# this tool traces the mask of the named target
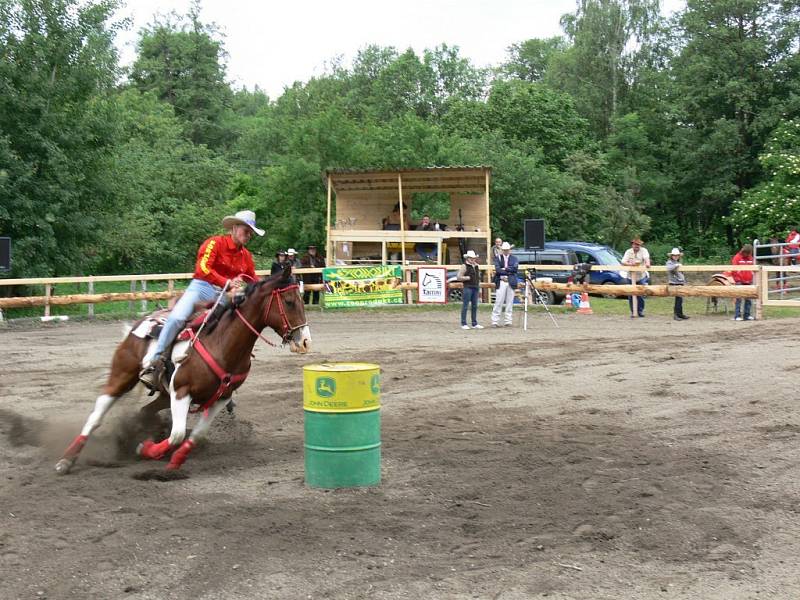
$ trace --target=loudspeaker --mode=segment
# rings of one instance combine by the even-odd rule
[[[544,249],[545,243],[545,224],[543,219],[526,219],[524,222],[524,245],[525,249]]]
[[[0,271],[6,271],[10,270],[11,266],[11,239],[8,237],[0,237]]]

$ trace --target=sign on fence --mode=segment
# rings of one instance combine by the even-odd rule
[[[401,288],[402,276],[402,270],[400,266],[375,265],[377,266],[342,267],[329,267],[323,269],[323,281],[325,285],[324,303],[326,308],[353,306],[370,306],[384,304],[403,304],[403,293]]]
[[[444,267],[418,267],[418,303],[446,303],[447,299],[447,269]]]

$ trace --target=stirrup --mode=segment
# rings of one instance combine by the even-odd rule
[[[165,370],[166,366],[166,357],[160,354],[153,357],[149,366],[141,370],[138,380],[150,390],[150,395],[160,391],[160,381]]]

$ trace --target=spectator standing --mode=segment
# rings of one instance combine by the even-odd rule
[[[278,273],[282,271],[287,259],[287,253],[283,250],[279,250],[275,255],[275,261],[272,263],[270,273],[274,274]]]
[[[301,262],[299,258],[295,249],[290,247],[287,251],[287,260],[291,263],[293,268],[301,268],[302,266]]]
[[[751,315],[752,299],[747,299],[737,298],[735,304],[734,321],[753,320],[753,316]],[[753,247],[749,244],[745,244],[737,254],[732,258],[732,265],[754,265],[753,251]],[[753,271],[733,271],[733,278],[737,285],[751,285],[753,281]],[[742,316],[741,306],[744,299],[744,311]]]
[[[796,265],[797,263],[798,254],[800,254],[800,234],[797,230],[797,227],[793,227],[786,239],[787,249],[790,256],[791,265]]]
[[[316,245],[308,245],[306,254],[301,260],[301,264],[303,268],[322,268],[326,266],[325,257],[318,256]],[[320,290],[311,291],[306,289],[304,291],[304,302],[306,305],[311,304],[320,304]],[[322,273],[308,273],[303,276],[304,284],[322,284]]]
[[[515,256],[511,255],[512,246],[507,242],[503,242],[501,246],[501,255],[494,260],[495,275],[494,280],[496,288],[496,297],[492,312],[492,327],[500,327],[500,312],[505,304],[505,316],[503,326],[511,326],[513,318],[513,306],[515,291],[517,286],[518,260]]]
[[[681,270],[682,265],[680,261],[683,254],[679,248],[676,247],[671,250],[666,263],[666,267],[668,275],[668,284],[674,286],[681,286],[685,285],[686,281],[685,275]],[[676,295],[674,301],[673,320],[685,320],[690,318],[683,313],[683,297]]]
[[[477,321],[477,307],[480,284],[480,267],[477,261],[478,256],[473,250],[469,250],[464,255],[465,260],[458,272],[457,276],[457,280],[463,282],[461,318],[461,328],[465,330],[470,329],[483,329],[483,326],[479,325]],[[471,327],[467,323],[467,308],[471,303]]]
[[[501,249],[502,243],[502,238],[497,237],[494,242],[494,246],[492,246],[491,251],[491,258],[493,262],[503,254]]]
[[[649,252],[643,245],[642,239],[636,237],[631,242],[631,248],[627,249],[623,256],[622,264],[632,266],[643,266],[650,269],[651,263]],[[644,317],[645,304],[645,300],[644,296],[637,296],[637,307],[634,311],[633,300],[633,296],[629,296],[628,300],[631,314],[631,318]],[[638,272],[631,272],[630,282],[634,282],[639,285],[649,285],[649,273],[646,271]]]

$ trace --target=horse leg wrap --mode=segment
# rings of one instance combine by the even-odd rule
[[[169,470],[175,470],[179,469],[195,446],[195,442],[190,439],[183,442],[179,448],[174,452],[166,468]]]
[[[64,453],[63,458],[75,458],[82,450],[89,436],[83,435],[78,435],[72,442],[68,447]]]
[[[140,444],[139,451],[139,455],[145,458],[156,460],[161,459],[169,450],[172,447],[168,438],[158,443],[155,443],[151,440],[146,440]]]

